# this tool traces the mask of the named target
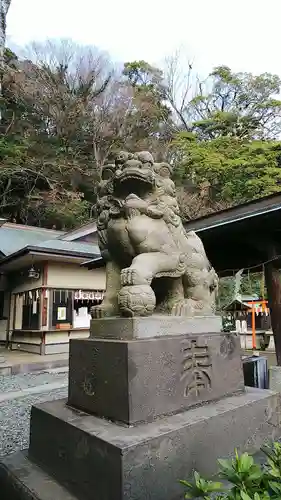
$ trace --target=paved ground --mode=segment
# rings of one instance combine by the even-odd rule
[[[0,376],[0,457],[18,450],[28,447],[29,437],[29,423],[31,406],[36,403],[67,397],[67,391],[68,373],[65,368],[36,373],[23,374],[8,376]]]
[[[65,367],[68,365],[68,353],[56,354],[44,356],[39,355],[16,350],[7,349],[1,346],[0,349],[0,375],[11,375],[21,373],[27,373],[40,370],[40,371],[52,368]]]

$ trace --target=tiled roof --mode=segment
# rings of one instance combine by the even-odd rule
[[[96,221],[92,221],[89,223],[85,224],[78,228],[69,231],[60,236],[59,239],[67,241],[74,241],[90,234],[98,232],[97,231]]]
[[[44,241],[38,244],[31,246],[35,246],[39,249],[41,248],[53,250],[60,250],[64,251],[84,254],[88,254],[90,256],[99,256],[100,252],[99,247],[95,245],[87,243],[83,243],[72,241],[65,241],[56,239],[54,240]]]
[[[241,299],[243,302],[259,300],[260,297],[256,294],[251,295],[243,294],[241,295]]]
[[[6,256],[10,255],[18,251],[27,246],[38,244],[43,241],[55,239],[62,235],[63,233],[59,231],[51,230],[40,228],[28,226],[7,223],[0,227],[0,251]]]
[[[59,239],[64,233],[60,231],[50,230],[35,227],[6,223],[0,229],[0,257],[1,259],[1,254],[7,257],[27,247],[38,248],[38,251],[45,249],[50,249],[50,251],[62,251],[70,253],[82,254],[90,258],[99,256],[100,252],[98,246],[92,244],[73,241],[66,241]]]

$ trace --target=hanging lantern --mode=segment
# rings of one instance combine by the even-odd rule
[[[28,272],[28,278],[31,279],[38,279],[39,277],[39,272],[38,272],[34,269],[33,265],[32,265]]]

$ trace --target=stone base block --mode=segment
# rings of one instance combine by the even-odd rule
[[[29,459],[43,469],[38,470],[34,465],[26,463],[19,454],[5,458],[0,467],[0,487],[2,492],[4,474],[8,500],[61,500],[60,490],[53,490],[58,487],[56,481],[65,487],[70,495],[74,495],[80,500],[182,500],[182,489],[177,479],[188,478],[194,469],[204,474],[211,475],[217,471],[217,458],[230,456],[234,450],[254,452],[264,443],[279,438],[281,434],[280,421],[280,396],[269,391],[256,389],[248,389],[241,395],[235,396],[150,423],[128,428],[68,408],[63,400],[43,404],[32,408]],[[45,477],[42,471],[50,474],[50,483],[39,481]],[[12,493],[20,488],[10,486],[21,484],[21,493],[18,497]],[[71,496],[66,495],[63,500],[72,500]]]
[[[153,420],[157,417],[176,413],[206,402],[215,400],[244,390],[244,382],[240,351],[240,337],[222,333],[204,334],[200,333],[130,340],[104,339],[70,340],[69,376],[69,405],[91,413],[99,417],[121,422],[127,425]]]
[[[91,319],[90,336],[93,338],[114,338],[122,340],[145,339],[153,337],[171,336],[186,334],[218,333],[222,331],[222,318],[216,315],[210,316],[200,316],[191,318],[161,315],[154,315],[146,317],[133,317],[131,318],[113,317],[98,319]]]
[[[269,389],[275,392],[281,393],[281,367],[279,366],[270,366],[269,369]]]

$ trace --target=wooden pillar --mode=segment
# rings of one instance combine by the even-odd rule
[[[281,277],[278,262],[274,261],[265,264],[265,279],[268,295],[268,302],[270,310],[271,318],[271,322],[275,345],[277,364],[279,366],[281,366]]]
[[[255,319],[255,311],[254,302],[252,302],[251,316],[252,332],[252,348],[255,349],[256,349],[256,336]]]

